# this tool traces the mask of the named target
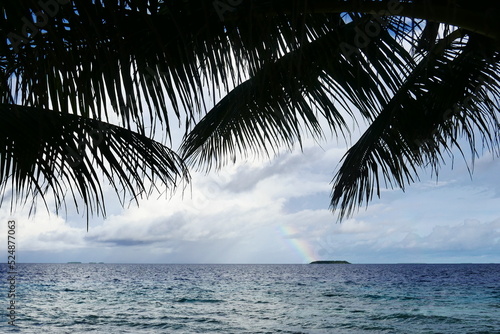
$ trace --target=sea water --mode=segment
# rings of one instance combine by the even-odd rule
[[[337,265],[217,265],[107,264],[18,264],[15,284],[16,326],[9,325],[7,265],[1,264],[2,288],[0,298],[2,309],[0,332],[45,333],[319,333],[500,333],[500,264],[469,264]]]

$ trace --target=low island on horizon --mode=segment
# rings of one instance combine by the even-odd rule
[[[314,261],[309,264],[351,264],[350,262],[342,260],[320,260],[318,261]]]

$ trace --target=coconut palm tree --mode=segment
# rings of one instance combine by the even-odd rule
[[[380,192],[381,183],[402,188],[417,179],[419,168],[430,168],[437,173],[446,154],[462,148],[463,136],[474,154],[481,144],[498,155],[500,5],[489,1],[441,0],[356,0],[252,0],[127,0],[23,0],[1,3],[3,37],[0,52],[0,105],[1,111],[0,182],[4,194],[11,188],[15,199],[32,202],[50,194],[58,210],[69,196],[78,204],[81,198],[88,212],[105,213],[101,172],[118,194],[136,198],[163,184],[170,188],[187,177],[187,167],[220,168],[226,163],[253,153],[267,155],[301,144],[303,136],[323,137],[329,130],[342,139],[348,137],[351,118],[368,122],[367,130],[345,155],[333,181],[331,207],[344,217]],[[186,132],[179,154],[167,147],[172,121],[184,124]],[[157,141],[154,135],[161,130],[167,138]]]

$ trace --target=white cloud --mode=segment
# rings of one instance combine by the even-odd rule
[[[116,262],[282,262],[286,263],[305,262],[310,257],[329,259],[343,259],[359,263],[464,260],[500,261],[498,249],[499,202],[495,192],[498,185],[498,160],[479,159],[473,181],[460,167],[442,172],[438,183],[423,174],[421,182],[409,186],[405,192],[398,190],[387,191],[353,216],[340,224],[336,223],[336,218],[328,208],[332,174],[346,149],[332,145],[323,148],[306,146],[303,152],[285,153],[270,161],[255,161],[225,167],[217,173],[194,173],[191,187],[169,199],[164,196],[140,200],[140,205],[121,210],[112,196],[108,206],[110,214],[106,220],[92,219],[87,234],[85,220],[70,214],[66,220],[55,215],[47,216],[42,210],[30,220],[22,209],[13,215],[19,223],[19,244],[27,261],[70,261],[74,260]],[[0,218],[6,221],[9,216],[3,208]],[[475,223],[462,223],[467,219],[474,219]],[[3,223],[1,233],[7,233]]]
[[[0,221],[5,222],[11,219],[16,221],[16,241],[18,250],[30,250],[34,251],[47,250],[59,250],[76,249],[84,247],[85,243],[83,237],[83,229],[74,228],[66,224],[63,218],[48,214],[44,212],[40,212],[30,217],[26,213],[20,214],[7,214],[4,210],[0,216]],[[0,233],[7,236],[7,224],[0,224],[1,228]]]
[[[453,225],[435,226],[430,234],[422,236],[414,233],[409,234],[401,243],[399,247],[417,249],[430,251],[434,250],[453,251],[461,252],[464,251],[493,250],[494,249],[500,252],[500,218],[491,222],[483,223],[476,220],[466,220],[461,224]]]

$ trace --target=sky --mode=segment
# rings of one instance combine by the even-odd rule
[[[112,191],[106,187],[108,216],[90,218],[88,233],[85,217],[69,208],[67,214],[57,215],[40,206],[35,215],[29,215],[27,208],[17,208],[13,213],[5,202],[0,209],[1,235],[7,236],[7,220],[16,220],[16,254],[18,263],[64,263],[69,261],[119,263],[306,263],[316,260],[344,260],[354,263],[483,263],[500,262],[500,159],[494,159],[487,151],[475,161],[472,178],[461,156],[448,160],[440,171],[438,180],[425,170],[420,172],[420,181],[410,185],[404,192],[399,189],[383,189],[380,199],[376,198],[349,218],[340,223],[329,208],[331,181],[347,146],[332,139],[318,144],[306,139],[302,151],[297,149],[270,159],[254,159],[242,160],[210,173],[192,171],[192,182],[185,188],[179,188],[173,196],[161,195],[141,200],[139,206],[121,207]],[[5,236],[1,242],[7,259],[7,241]]]
[[[420,179],[405,189],[382,189],[381,195],[340,223],[329,207],[332,179],[348,147],[344,141],[332,138],[318,143],[311,139],[305,139],[302,150],[285,151],[271,159],[242,159],[219,170],[207,173],[191,171],[192,180],[186,188],[179,188],[173,196],[161,195],[140,200],[139,206],[132,204],[123,209],[110,187],[105,186],[108,217],[91,217],[87,232],[87,219],[69,206],[67,214],[56,215],[40,205],[34,215],[29,215],[29,208],[17,208],[12,213],[6,200],[0,208],[0,235],[7,236],[7,221],[16,220],[16,258],[18,262],[63,263],[71,261],[117,263],[308,263],[315,260],[344,260],[354,263],[500,263],[500,158],[494,158],[489,152],[482,152],[474,163],[472,177],[469,171],[470,166],[457,154],[454,159],[446,159],[437,179],[427,170],[419,171]],[[0,244],[7,259],[7,237],[0,237]],[[183,133],[173,133],[174,149]],[[353,143],[363,130],[362,124],[352,136]]]

